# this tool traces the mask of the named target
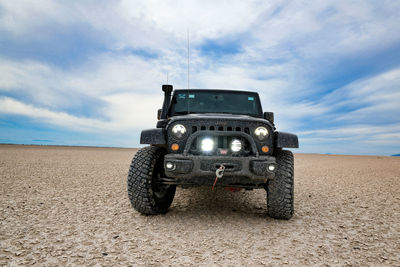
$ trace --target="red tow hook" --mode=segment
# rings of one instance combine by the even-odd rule
[[[212,190],[214,190],[216,184],[218,179],[222,178],[224,173],[225,167],[225,166],[221,164],[221,165],[216,171],[216,177],[214,183],[212,187]]]

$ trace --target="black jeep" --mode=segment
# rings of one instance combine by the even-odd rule
[[[254,92],[226,90],[175,90],[171,101],[172,85],[163,85],[162,89],[165,93],[163,106],[158,112],[158,120],[156,128],[142,131],[140,143],[150,145],[139,150],[133,158],[128,175],[128,193],[132,206],[138,211],[144,214],[153,214],[166,213],[173,200],[177,185],[184,187],[196,186],[225,187],[232,189],[249,189],[264,188],[267,192],[267,206],[269,215],[274,218],[289,219],[293,215],[294,181],[293,154],[283,147],[298,148],[298,139],[296,135],[275,131],[273,112],[263,112],[258,94]]]

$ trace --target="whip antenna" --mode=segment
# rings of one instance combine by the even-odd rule
[[[190,57],[189,42],[189,29],[187,29],[187,102],[187,111],[188,115],[190,112],[189,106],[190,108],[189,100],[190,102],[189,96],[190,80],[189,76],[190,64],[189,66],[190,61]]]
[[[189,76],[190,64],[189,66],[190,61],[189,46],[189,31],[187,28],[187,87],[189,91],[190,86],[189,88],[190,83],[189,83],[190,81]]]

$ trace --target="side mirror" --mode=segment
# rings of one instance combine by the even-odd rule
[[[273,124],[274,122],[274,113],[272,112],[264,112],[264,119],[268,120],[269,121]]]
[[[157,114],[157,119],[160,120],[161,118],[162,109],[158,109]]]

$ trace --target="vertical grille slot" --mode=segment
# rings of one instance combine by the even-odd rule
[[[245,129],[244,127],[244,132],[248,134],[250,134],[250,131],[248,127],[246,127]]]
[[[214,131],[215,129],[215,127],[214,126],[210,126],[209,129],[210,131]]]
[[[223,138],[224,140],[223,136],[219,136],[218,139],[218,148],[223,148]]]
[[[198,132],[197,131],[197,126],[192,126],[192,133]]]
[[[241,131],[241,127],[236,127],[236,131],[240,131],[239,132]]]
[[[223,129],[223,126],[219,126],[218,129],[218,131],[223,131],[224,127]]]
[[[232,131],[232,127],[230,125],[228,128],[227,126],[227,131]]]
[[[201,130],[203,131],[207,129],[206,128],[205,126],[201,126]]]

